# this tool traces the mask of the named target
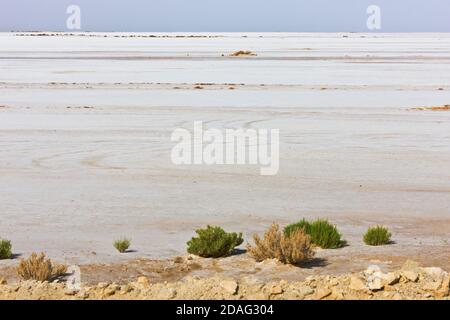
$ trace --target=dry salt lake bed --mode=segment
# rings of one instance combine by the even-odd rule
[[[4,33],[0,36],[0,236],[12,240],[15,254],[25,257],[33,251],[43,251],[57,260],[80,264],[119,263],[140,258],[159,259],[185,254],[185,244],[196,228],[210,224],[219,225],[230,231],[243,231],[248,241],[254,232],[263,232],[274,220],[283,225],[304,218],[328,218],[339,227],[349,245],[341,249],[321,251],[317,254],[328,262],[307,272],[341,272],[363,268],[375,261],[389,268],[399,265],[408,258],[448,269],[450,259],[450,110],[430,110],[421,108],[450,105],[450,34],[144,34],[28,34]],[[170,159],[172,130],[180,127],[192,129],[194,121],[203,121],[206,128],[280,128],[280,170],[276,176],[260,176],[258,166],[175,166]],[[362,234],[372,224],[385,224],[392,230],[394,243],[383,247],[367,247],[362,242]],[[112,246],[112,240],[122,236],[132,237],[132,253],[118,254]],[[236,50],[250,50],[258,56],[229,57]],[[0,261],[0,266],[12,267],[16,260]]]

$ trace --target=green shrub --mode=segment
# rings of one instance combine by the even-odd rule
[[[311,237],[311,243],[319,247],[326,249],[331,249],[338,248],[343,246],[345,242],[341,239],[341,235],[338,231],[335,225],[333,225],[325,219],[319,219],[312,222],[303,219],[297,223],[291,224],[287,226],[284,230],[285,234],[288,236],[297,230],[301,229],[307,234]]]
[[[123,253],[127,251],[131,244],[131,242],[130,240],[126,238],[122,238],[122,239],[115,240],[113,244],[116,249],[121,253]]]
[[[298,230],[301,229],[307,234],[310,235],[311,233],[311,223],[306,220],[307,219],[303,219],[296,223],[294,223],[289,225],[284,228],[284,233],[288,236],[292,234],[293,232]]]
[[[384,245],[389,243],[391,238],[391,234],[387,228],[383,226],[377,225],[379,226],[369,227],[369,228],[363,238],[364,242],[368,245],[375,246]]]
[[[198,237],[194,237],[189,241],[187,243],[188,248],[187,249],[188,253],[189,253],[203,257],[211,257],[215,258],[225,256],[233,252],[235,248],[243,243],[242,233],[227,233],[222,228],[218,227],[207,226],[207,229],[200,229],[196,230]]]
[[[12,256],[12,246],[11,241],[3,239],[0,239],[0,260],[3,259],[10,259]]]

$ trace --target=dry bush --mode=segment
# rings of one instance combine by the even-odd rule
[[[314,256],[314,252],[311,247],[310,238],[302,229],[296,230],[287,235],[279,230],[279,226],[277,224],[273,223],[265,234],[262,240],[256,233],[253,237],[255,244],[254,246],[248,245],[247,249],[250,255],[258,261],[262,261],[268,259],[276,259],[286,264],[297,264],[313,257]]]
[[[63,275],[67,272],[67,265],[57,265],[53,264],[51,260],[46,258],[44,252],[39,255],[33,252],[29,258],[25,260],[21,258],[17,271],[18,275],[24,280],[49,281],[53,280]]]
[[[258,55],[250,51],[246,51],[240,50],[235,52],[229,55],[233,57],[246,56],[254,56]]]

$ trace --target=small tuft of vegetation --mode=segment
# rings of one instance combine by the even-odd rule
[[[389,244],[391,240],[391,234],[389,230],[385,227],[380,225],[376,225],[378,226],[369,227],[363,239],[366,244],[372,246],[377,246],[382,245]]]
[[[113,244],[113,245],[120,253],[124,253],[128,250],[131,245],[131,240],[127,238],[120,238],[122,239],[115,240]]]
[[[314,252],[311,247],[310,238],[302,229],[293,230],[289,235],[279,230],[279,226],[277,224],[273,223],[264,235],[262,240],[256,233],[253,238],[255,244],[254,246],[248,245],[247,249],[249,253],[255,260],[260,261],[268,259],[276,259],[283,263],[296,265],[310,259],[314,256]]]
[[[341,235],[338,231],[336,226],[331,224],[328,220],[324,219],[319,219],[312,222],[303,219],[297,223],[291,224],[287,226],[284,230],[285,234],[288,235],[297,230],[302,230],[311,237],[311,243],[314,245],[324,249],[331,249],[338,248],[342,247],[345,243],[345,241],[341,239]]]
[[[189,241],[187,243],[188,248],[187,249],[188,253],[207,258],[216,258],[225,256],[232,253],[236,247],[243,243],[242,233],[227,233],[222,228],[210,226],[208,225],[206,229],[200,229],[196,230],[198,237],[194,237]]]
[[[10,259],[12,256],[12,246],[11,241],[3,239],[0,238],[0,260],[5,259]]]
[[[233,57],[246,56],[257,56],[257,54],[250,51],[240,50],[235,52],[229,55]]]
[[[17,272],[21,279],[26,280],[34,280],[43,282],[46,281],[51,281],[60,277],[64,275],[67,271],[67,266],[62,264],[54,264],[50,259],[46,259],[46,257],[44,253],[39,254],[39,255],[33,252],[28,259],[21,259],[18,267],[17,268]]]

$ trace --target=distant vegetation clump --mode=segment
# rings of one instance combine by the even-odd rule
[[[229,55],[233,57],[246,56],[257,56],[257,54],[250,51],[249,51],[240,50],[235,52],[231,54]]]
[[[207,226],[207,229],[201,229],[195,230],[198,236],[193,238],[187,242],[187,251],[192,254],[207,258],[216,258],[225,256],[231,254],[235,248],[243,243],[242,233],[228,233],[219,227]]]
[[[302,229],[293,230],[289,235],[279,230],[279,226],[274,223],[269,228],[262,239],[256,234],[253,236],[254,246],[248,244],[247,249],[249,253],[255,260],[260,261],[268,259],[276,259],[283,263],[296,265],[309,259],[314,256],[314,252],[311,247],[310,238]]]
[[[378,225],[379,226],[370,227],[365,234],[363,239],[366,244],[372,246],[377,246],[382,245],[389,244],[391,240],[391,233],[386,227]]]
[[[342,247],[345,243],[345,241],[341,239],[341,235],[338,231],[336,226],[330,223],[325,219],[319,219],[312,222],[303,219],[297,223],[291,224],[287,226],[284,230],[285,234],[289,235],[297,230],[302,230],[311,237],[311,243],[314,245],[324,249],[333,249]]]
[[[12,256],[12,246],[11,241],[3,239],[0,239],[0,260],[5,259],[10,259]]]
[[[128,250],[131,245],[131,240],[127,238],[120,238],[122,239],[115,240],[113,244],[113,245],[120,253],[124,253]]]
[[[28,259],[21,259],[18,267],[17,268],[17,272],[21,279],[26,280],[34,280],[42,282],[47,281],[51,281],[55,279],[64,275],[67,271],[67,266],[62,264],[54,264],[50,259],[46,259],[44,252],[39,255],[33,252]]]

